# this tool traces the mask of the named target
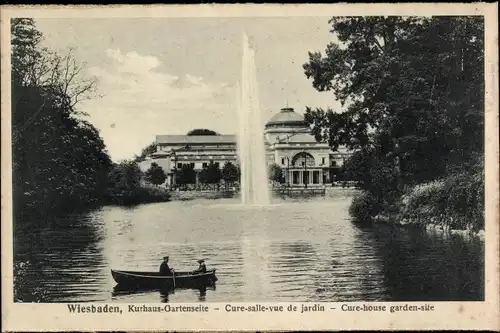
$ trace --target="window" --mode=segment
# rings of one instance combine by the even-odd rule
[[[216,162],[214,163],[216,167],[219,167],[219,162]]]
[[[294,166],[300,166],[304,167],[307,163],[307,166],[315,166],[315,161],[314,157],[310,154],[306,152],[300,152],[294,156],[290,164]]]
[[[322,163],[323,165],[327,162],[326,161],[325,157],[322,157]]]
[[[177,163],[177,168],[182,168],[182,163]]]
[[[308,184],[309,182],[309,171],[303,171],[303,182],[304,184]]]
[[[337,167],[335,166],[337,166],[337,162],[333,160],[331,162],[331,166]]]
[[[282,165],[285,165],[285,158],[282,158],[281,161]]]
[[[195,163],[190,163],[190,167],[194,169],[195,165]]]
[[[203,168],[205,168],[209,165],[205,162],[203,162],[202,165]]]
[[[313,171],[313,184],[319,184],[319,171]]]
[[[299,182],[299,171],[293,171],[293,184],[298,184]]]

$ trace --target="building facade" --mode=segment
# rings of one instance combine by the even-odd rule
[[[284,171],[286,184],[292,186],[316,186],[334,182],[340,168],[349,156],[347,150],[340,148],[339,151],[332,151],[327,143],[318,143],[312,134],[310,134],[310,130],[304,120],[304,117],[296,112],[291,108],[283,108],[280,112],[273,116],[265,125],[265,130],[266,142],[268,143],[269,163],[275,163],[281,167]]]
[[[284,108],[266,123],[264,132],[268,165],[277,164],[283,171],[285,183],[292,187],[322,186],[334,182],[340,169],[350,154],[346,149],[340,147],[338,151],[332,151],[327,143],[318,143],[312,135],[303,117],[291,108]],[[157,151],[150,156],[142,165],[143,170],[148,168],[153,161],[161,166],[167,173],[167,184],[171,186],[174,182],[174,173],[185,164],[191,165],[197,174],[212,161],[222,167],[227,161],[238,165],[237,146],[237,137],[233,135],[203,136],[171,135],[156,135]],[[198,175],[195,182],[198,183]]]

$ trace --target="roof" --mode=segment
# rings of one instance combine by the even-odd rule
[[[207,135],[192,136],[184,135],[156,135],[156,143],[173,144],[190,144],[197,143],[204,144],[208,143],[223,144],[236,144],[236,135],[219,135],[215,136]]]
[[[283,108],[280,112],[274,115],[266,124],[266,126],[273,125],[285,125],[290,124],[297,125],[297,124],[301,125],[305,125],[304,116],[294,111],[293,108]]]
[[[163,151],[157,151],[159,152],[155,152],[150,155],[152,156],[166,156],[170,155],[170,153]]]
[[[302,134],[297,134],[293,135],[290,137],[288,142],[293,143],[313,143],[317,144],[318,143],[312,135],[304,133],[305,134],[300,133]]]

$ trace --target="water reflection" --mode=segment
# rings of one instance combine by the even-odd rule
[[[105,289],[106,284],[100,277],[106,275],[107,265],[99,243],[103,237],[101,225],[96,221],[101,221],[98,211],[83,215],[70,215],[63,218],[56,218],[39,223],[37,228],[33,228],[33,224],[26,224],[17,226],[14,239],[14,258],[21,268],[16,277],[16,294],[21,301],[34,302],[41,302],[64,301],[68,299],[76,299],[88,301],[96,301],[101,299],[96,291]]]
[[[411,300],[415,301],[456,299],[461,300],[484,300],[484,251],[482,242],[470,238],[470,236],[440,232],[427,232],[417,229],[408,231],[397,228],[377,228],[374,234],[379,238],[379,243],[375,250],[383,262],[384,282],[391,300]]]
[[[170,301],[169,296],[175,296],[175,293],[184,293],[189,292],[196,296],[197,300],[198,301],[202,302],[206,301],[207,290],[215,291],[216,287],[215,284],[209,287],[205,286],[197,288],[183,289],[164,288],[156,289],[132,289],[129,287],[124,287],[117,285],[113,288],[112,295],[112,300],[119,301],[123,301],[127,302],[134,299],[139,298],[153,298],[159,296],[158,300],[162,303],[167,303]]]
[[[244,284],[242,286],[243,301],[258,300],[266,298],[271,289],[269,278],[270,273],[269,262],[270,242],[268,232],[268,228],[270,221],[269,217],[270,211],[265,209],[261,210],[256,210],[250,207],[253,211],[253,219],[244,221],[243,224],[243,233],[240,244],[241,248],[241,252],[244,259],[242,266],[242,271]],[[242,206],[242,214],[246,214],[244,206]]]
[[[484,300],[484,242],[467,236],[395,228],[383,225],[369,226],[351,223],[347,212],[350,199],[341,197],[325,200],[285,201],[260,209],[248,209],[235,200],[175,202],[144,205],[129,209],[106,207],[86,214],[74,215],[51,221],[38,221],[39,229],[16,227],[14,252],[16,263],[24,263],[23,268],[16,270],[16,296],[23,301],[63,302],[69,301],[167,302],[284,301],[417,300]],[[111,268],[128,270],[157,271],[164,255],[170,255],[170,265],[178,271],[195,269],[199,258],[206,259],[207,268],[217,268],[217,288],[156,291],[132,291],[114,290],[115,284],[110,273]]]

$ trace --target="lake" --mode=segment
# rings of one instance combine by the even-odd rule
[[[465,235],[396,227],[353,223],[348,214],[350,195],[340,195],[333,198],[324,197],[298,200],[275,199],[272,205],[265,207],[243,206],[235,199],[179,201],[142,205],[131,208],[108,206],[83,214],[75,214],[52,220],[38,220],[39,230],[20,228],[14,237],[15,261],[23,265],[23,273],[18,275],[19,298],[23,301],[62,302],[85,301],[128,302],[155,302],[320,301],[484,300],[484,242],[479,238]],[[136,293],[115,292],[110,269],[141,270],[157,270],[165,254],[170,256],[170,267],[179,270],[197,269],[197,259],[206,258],[207,268],[216,268],[218,280],[215,287],[204,290],[176,290],[168,294],[156,291]]]

